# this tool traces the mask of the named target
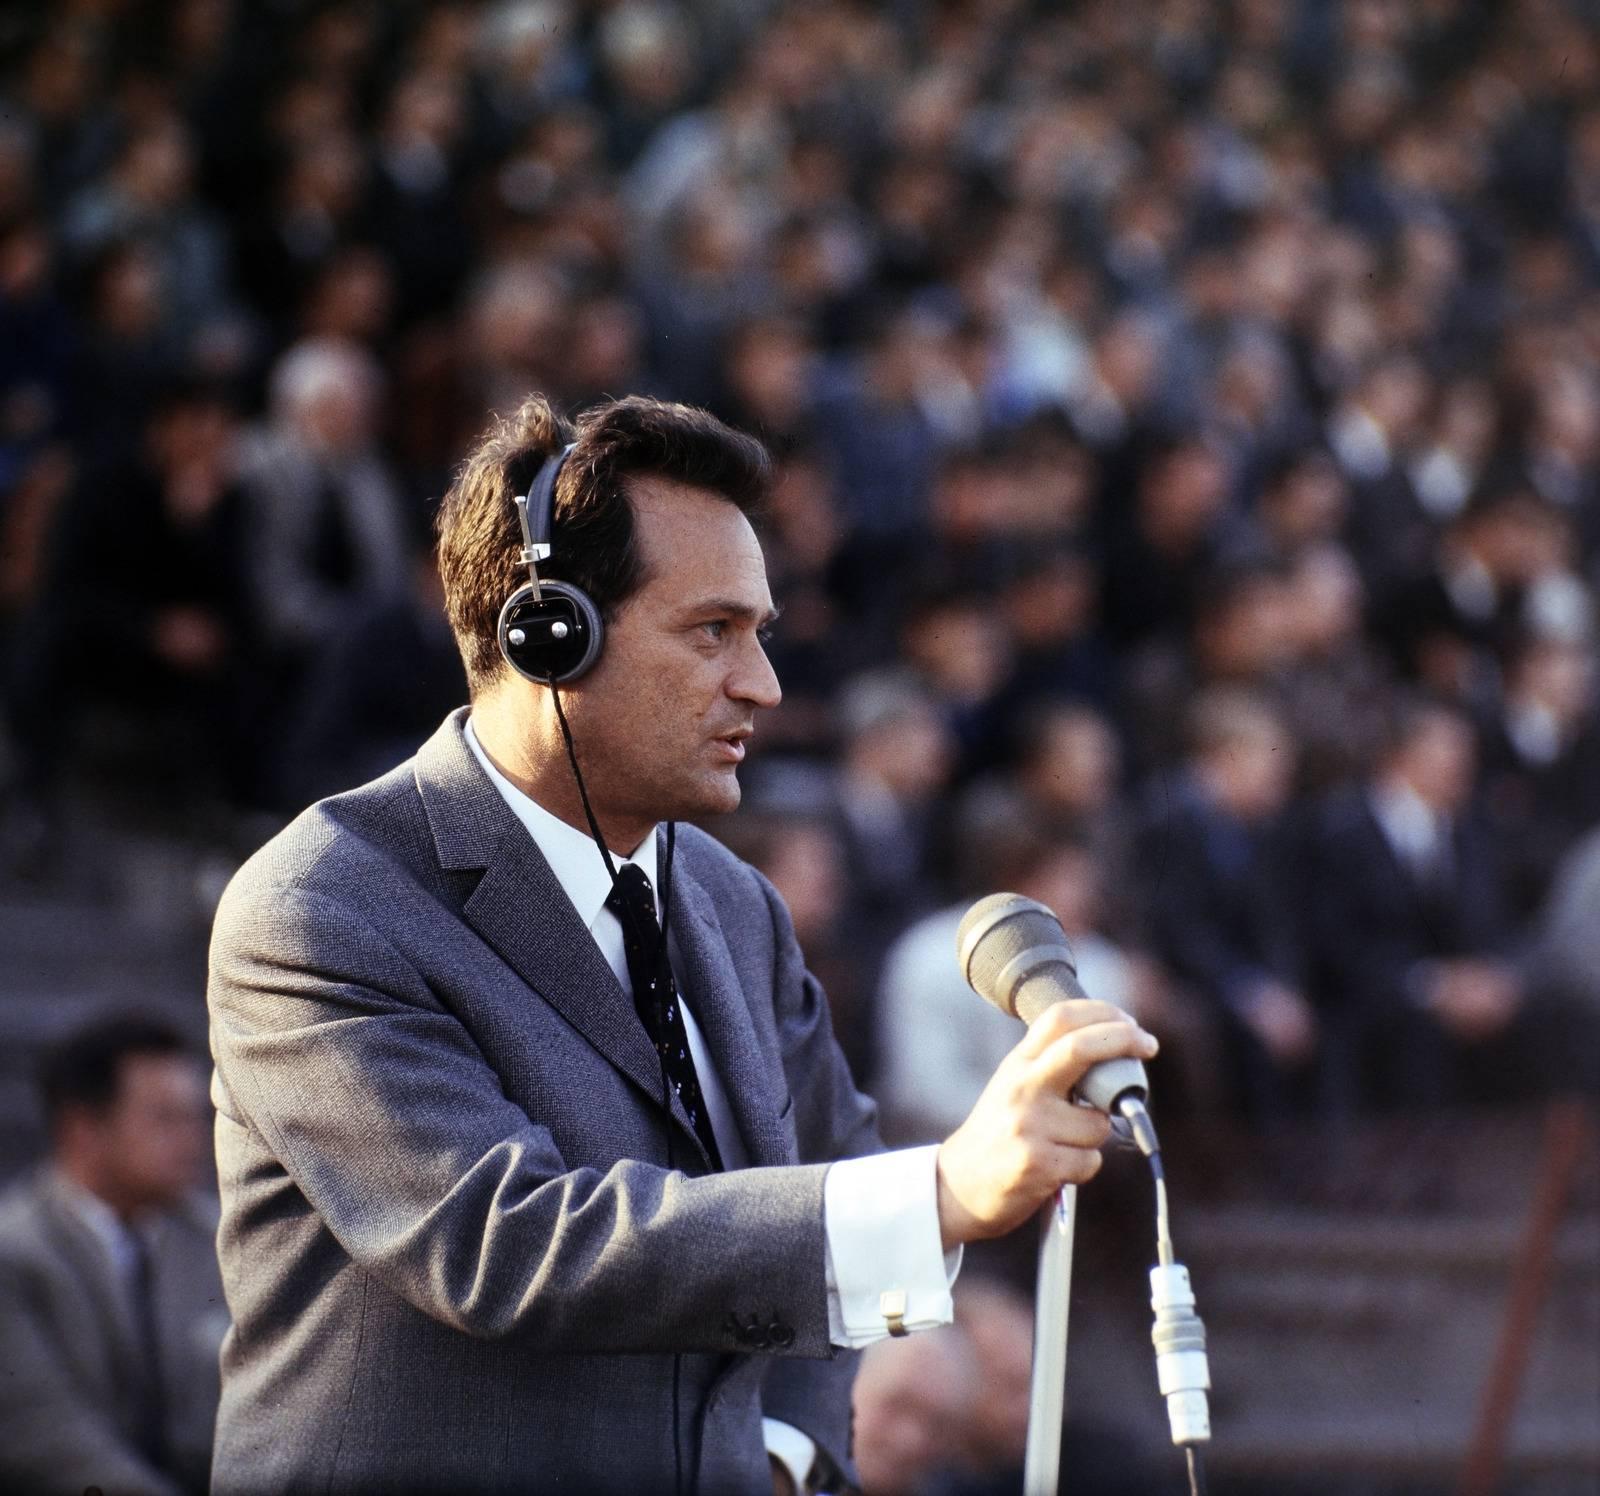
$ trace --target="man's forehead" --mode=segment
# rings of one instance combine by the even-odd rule
[[[625,488],[636,514],[642,518],[646,513],[659,516],[681,515],[687,513],[704,513],[708,515],[724,510],[742,518],[742,513],[732,501],[718,491],[657,475],[637,474],[625,478]]]
[[[751,522],[734,503],[714,491],[657,478],[644,478],[629,483],[636,521],[636,538],[647,575],[646,587],[674,579],[684,593],[710,589],[721,595],[735,589],[742,596],[751,591],[750,604],[764,608],[770,604],[763,551]]]

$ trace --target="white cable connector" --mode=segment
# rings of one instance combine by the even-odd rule
[[[1156,1354],[1159,1390],[1166,1399],[1173,1443],[1181,1447],[1209,1441],[1211,1432],[1207,1394],[1210,1384],[1204,1325],[1195,1310],[1195,1299],[1187,1268],[1174,1262],[1150,1269],[1151,1303],[1155,1319],[1151,1335]]]

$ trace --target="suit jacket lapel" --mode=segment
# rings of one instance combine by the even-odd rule
[[[415,776],[443,868],[456,871],[483,868],[483,875],[461,909],[463,917],[530,987],[552,1006],[611,1063],[659,1107],[661,1090],[659,1062],[630,1002],[535,843],[485,775],[462,737],[465,709],[453,714],[417,754]],[[679,1107],[674,1111],[690,1138],[694,1135]]]
[[[708,1045],[753,1166],[771,1166],[798,1161],[777,1109],[783,1085],[763,1050],[712,899],[679,860],[673,874],[670,936],[675,972]]]

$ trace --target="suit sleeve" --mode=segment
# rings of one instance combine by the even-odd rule
[[[178,1487],[138,1453],[103,1410],[91,1404],[75,1381],[57,1338],[44,1321],[27,1286],[27,1268],[13,1261],[0,1260],[0,1435],[0,1483],[5,1489],[68,1496],[96,1486],[112,1496],[178,1496]]]
[[[842,1059],[829,1056],[824,1007],[797,983],[788,987],[781,1030],[790,1079],[815,1069],[819,1099],[796,1104],[806,1132],[800,1165],[691,1178],[634,1160],[606,1169],[568,1168],[547,1130],[512,1102],[468,1032],[407,960],[362,916],[325,892],[260,887],[224,898],[213,945],[211,999],[219,1105],[261,1141],[352,1260],[418,1309],[463,1332],[482,1337],[527,1336],[545,1352],[745,1352],[734,1317],[773,1317],[793,1331],[764,1347],[773,1355],[830,1356],[824,1275],[823,1186],[827,1148],[871,1146],[870,1108],[850,1090]]]

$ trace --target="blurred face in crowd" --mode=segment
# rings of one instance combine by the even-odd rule
[[[884,1340],[869,1347],[863,1356],[853,1395],[856,1458],[863,1489],[877,1496],[909,1496],[923,1489],[931,1474],[955,1464],[964,1451],[970,1411],[978,1389],[969,1346],[961,1332],[934,1329],[901,1339]]]
[[[115,1096],[104,1109],[70,1104],[63,1109],[57,1126],[57,1154],[64,1171],[127,1218],[173,1205],[200,1183],[210,1158],[204,1074],[199,1063],[188,1055],[168,1053],[133,1053],[119,1064]]]
[[[956,1304],[958,1323],[967,1335],[978,1362],[979,1378],[968,1427],[968,1463],[980,1470],[1012,1470],[1024,1462],[1028,1422],[1033,1336],[1032,1316],[1027,1303],[1006,1289],[979,1281],[965,1287]]]
[[[1100,882],[1095,857],[1086,848],[1069,845],[1055,845],[1018,880],[1019,891],[1026,897],[1035,899],[1052,909],[1069,936],[1091,932],[1097,924],[1100,904]]]
[[[954,754],[949,733],[936,711],[925,706],[899,712],[863,732],[850,746],[851,765],[875,779],[901,799],[917,802],[936,794],[943,786]]]
[[[1449,713],[1431,713],[1416,726],[1394,756],[1394,773],[1434,811],[1450,815],[1465,803],[1471,789],[1475,766],[1474,746],[1470,730],[1464,721]]]
[[[1252,678],[1285,662],[1294,645],[1290,629],[1290,600],[1282,583],[1274,577],[1263,576],[1244,584],[1225,601],[1205,614],[1197,623],[1197,648],[1208,672],[1225,677]]]
[[[1181,553],[1197,542],[1213,522],[1226,500],[1226,471],[1220,459],[1204,445],[1196,443],[1182,447],[1155,464],[1139,494],[1141,530],[1148,541],[1160,549]]]
[[[844,861],[837,835],[825,823],[796,819],[787,824],[760,866],[787,905],[798,938],[805,948],[822,942],[838,915],[843,899],[846,881]]]
[[[1362,597],[1360,577],[1348,554],[1335,547],[1325,547],[1302,556],[1295,566],[1285,596],[1289,625],[1288,634],[1301,656],[1313,659],[1326,657],[1360,634]]]
[[[959,701],[985,700],[1005,680],[1009,666],[1009,642],[1002,623],[989,607],[968,600],[952,599],[945,603],[930,607],[907,624],[902,637],[905,655],[944,697]]]
[[[1287,800],[1296,766],[1296,755],[1292,741],[1283,729],[1264,721],[1241,728],[1207,754],[1202,764],[1206,779],[1224,806],[1246,822],[1266,818],[1280,810]]]
[[[1592,705],[1595,693],[1596,669],[1593,653],[1587,645],[1558,640],[1544,640],[1528,647],[1516,663],[1508,687],[1508,697],[1517,705],[1542,708],[1563,725],[1577,721]]]
[[[1031,755],[1023,771],[1030,796],[1047,805],[1073,813],[1088,814],[1102,809],[1114,795],[1120,767],[1120,755],[1115,735],[1100,716],[1083,709],[1071,709],[1053,715],[1045,726],[1037,752]]]

